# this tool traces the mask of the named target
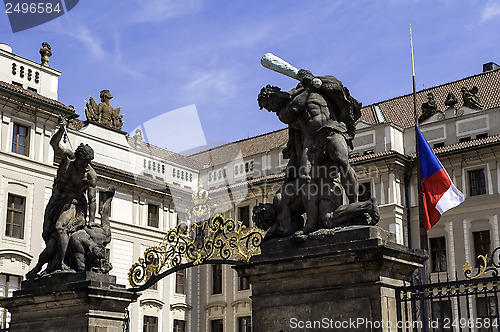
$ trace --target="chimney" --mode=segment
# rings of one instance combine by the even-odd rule
[[[500,69],[500,66],[497,64],[493,62],[490,62],[483,64],[483,73],[489,71]]]

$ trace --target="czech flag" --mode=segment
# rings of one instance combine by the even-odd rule
[[[423,209],[425,229],[425,233],[438,222],[442,214],[448,210],[457,206],[465,200],[464,196],[455,186],[452,182],[448,174],[433,152],[420,130],[416,127],[418,134],[419,160],[420,160],[423,203]]]

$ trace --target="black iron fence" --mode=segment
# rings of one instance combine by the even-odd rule
[[[396,288],[397,322],[398,331],[500,331],[499,300],[500,277],[498,273],[498,260],[480,256],[479,260],[481,263],[477,270],[471,268],[467,262],[464,266],[464,277],[459,277],[458,272],[451,278],[446,273],[445,280],[437,279],[437,282],[422,283],[417,277],[411,279],[409,285]],[[491,257],[498,258],[500,248],[496,248]],[[436,274],[438,278],[443,274]]]

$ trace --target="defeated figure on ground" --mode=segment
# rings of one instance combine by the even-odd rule
[[[60,127],[51,139],[50,143],[54,150],[54,153],[60,160],[51,196],[45,210],[42,237],[47,245],[40,254],[36,266],[26,274],[26,278],[31,279],[37,277],[45,264],[47,265],[43,273],[45,275],[57,272],[73,272],[80,269],[81,265],[77,264],[70,256],[77,252],[81,252],[81,248],[70,248],[70,240],[73,245],[80,241],[71,240],[73,234],[78,234],[82,239],[82,231],[87,233],[90,237],[95,239],[94,245],[86,247],[93,249],[85,253],[91,256],[104,257],[99,251],[109,242],[110,233],[109,228],[109,208],[103,215],[104,224],[99,227],[103,230],[97,231],[95,224],[97,175],[90,163],[94,157],[93,149],[89,145],[80,144],[74,152],[66,148],[61,142],[63,138],[67,139],[65,118],[59,117]],[[107,199],[110,205],[113,194]]]

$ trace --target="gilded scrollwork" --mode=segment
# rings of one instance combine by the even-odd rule
[[[188,213],[189,218],[195,222],[208,219],[212,216],[213,209],[208,203],[210,199],[207,191],[203,187],[203,183],[200,179],[200,183],[197,191],[192,194],[192,199],[193,205]]]
[[[188,263],[195,265],[200,265],[212,259],[231,262],[236,261],[248,262],[252,256],[260,254],[260,245],[264,236],[265,232],[258,228],[248,228],[240,222],[217,215],[204,221],[193,224],[189,226],[185,223],[181,223],[176,227],[169,230],[160,245],[146,249],[144,255],[131,268],[129,272],[129,282],[134,287],[144,284],[152,276],[157,276],[162,270],[176,267]]]
[[[488,255],[479,255],[477,258],[478,264],[477,273],[473,276],[473,269],[468,261],[466,261],[463,267],[463,271],[464,275],[467,279],[476,279],[485,275],[490,272],[492,277],[498,277],[498,270],[500,267],[500,247],[498,247],[491,253],[491,257],[489,259]]]

